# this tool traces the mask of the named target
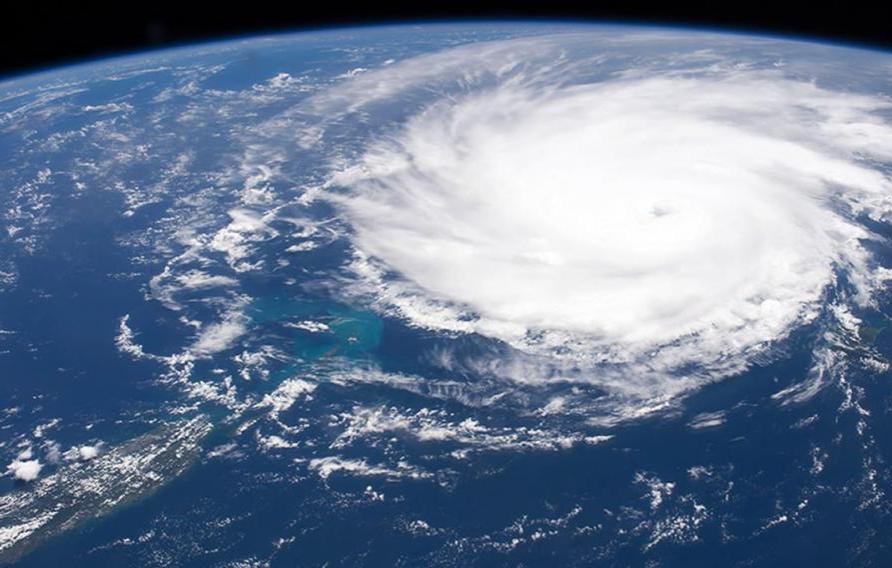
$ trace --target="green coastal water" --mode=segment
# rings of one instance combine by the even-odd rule
[[[320,301],[314,302],[280,296],[257,298],[249,307],[248,314],[254,325],[261,325],[272,333],[291,338],[289,355],[308,365],[328,357],[345,357],[351,359],[364,359],[379,346],[384,322],[375,314],[358,310],[336,303]]]

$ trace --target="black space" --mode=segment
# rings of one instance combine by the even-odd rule
[[[535,2],[474,2],[419,0],[413,3],[382,0],[363,4],[333,0],[315,0],[311,2],[268,2],[264,0],[191,4],[185,1],[119,2],[115,4],[18,0],[15,5],[0,7],[0,76],[122,52],[246,34],[329,26],[450,19],[574,19],[656,24],[664,23],[808,37],[892,49],[892,11],[882,2],[818,2],[786,7],[781,2],[757,4],[750,2],[665,2],[660,7],[631,2],[571,2],[556,0]]]

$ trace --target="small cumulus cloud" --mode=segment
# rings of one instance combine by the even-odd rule
[[[38,459],[14,459],[7,467],[7,472],[16,479],[28,482],[33,481],[37,479],[43,466]]]

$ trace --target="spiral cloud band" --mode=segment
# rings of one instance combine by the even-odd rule
[[[695,364],[707,374],[739,369],[798,326],[814,320],[829,287],[842,285],[854,304],[867,306],[888,274],[870,255],[864,243],[876,237],[864,221],[885,221],[892,210],[892,182],[880,164],[892,160],[892,127],[885,121],[891,102],[883,97],[829,89],[775,69],[761,70],[712,65],[696,72],[617,73],[591,81],[562,81],[579,63],[512,61],[505,54],[489,77],[470,59],[459,92],[447,92],[371,143],[356,162],[340,170],[333,182],[346,190],[332,197],[348,218],[358,254],[357,269],[378,286],[379,299],[418,325],[447,330],[475,332],[505,341],[525,352],[555,352],[595,363],[644,365],[656,371],[673,371]],[[407,83],[429,81],[411,61],[403,65]],[[391,87],[400,77],[399,66],[382,71]]]

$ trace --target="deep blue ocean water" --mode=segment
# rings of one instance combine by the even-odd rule
[[[45,537],[17,565],[121,566],[126,565],[214,566],[421,565],[883,566],[892,561],[889,503],[892,405],[888,371],[859,364],[867,357],[883,361],[892,353],[886,292],[873,309],[863,309],[860,340],[836,346],[848,366],[844,382],[830,376],[812,396],[791,403],[775,395],[808,379],[828,315],[795,330],[777,349],[744,372],[704,385],[657,413],[604,426],[594,410],[547,414],[536,409],[569,392],[594,404],[605,394],[598,385],[514,383],[468,367],[445,368],[434,355],[446,352],[498,358],[512,350],[497,338],[425,329],[342,291],[351,286],[349,236],[325,229],[337,213],[326,203],[296,204],[303,194],[326,180],[332,148],[352,156],[372,137],[415,112],[427,92],[422,88],[327,125],[327,145],[305,147],[281,136],[310,120],[302,103],[355,74],[458,45],[574,31],[621,35],[629,30],[557,24],[477,24],[340,30],[241,40],[113,59],[0,82],[0,202],[3,213],[0,259],[0,356],[0,450],[9,464],[26,447],[44,464],[38,481],[0,480],[1,493],[18,498],[55,474],[62,484],[76,459],[50,459],[50,447],[99,446],[99,458],[166,422],[204,414],[213,427],[184,473],[66,531]],[[818,84],[890,95],[889,54],[781,40],[677,31],[679,52],[707,46],[757,67],[783,57],[795,76],[814,76]],[[230,224],[233,210],[273,211],[261,231],[240,259],[212,243]],[[195,360],[172,360],[196,346],[202,330],[224,321],[242,330]],[[314,385],[273,414],[266,398],[292,378]],[[655,47],[642,40],[617,54],[617,66],[648,58]],[[116,345],[123,317],[147,356],[135,356]],[[224,394],[226,376],[237,389],[228,401],[195,391],[198,382],[217,386]],[[0,518],[0,528],[28,518],[23,508]],[[272,188],[275,197],[244,197],[251,186]],[[879,265],[892,263],[887,243],[876,245]],[[189,286],[196,273],[229,280]],[[610,76],[610,69],[592,69],[581,81]],[[308,242],[315,248],[289,253],[286,248]]]

